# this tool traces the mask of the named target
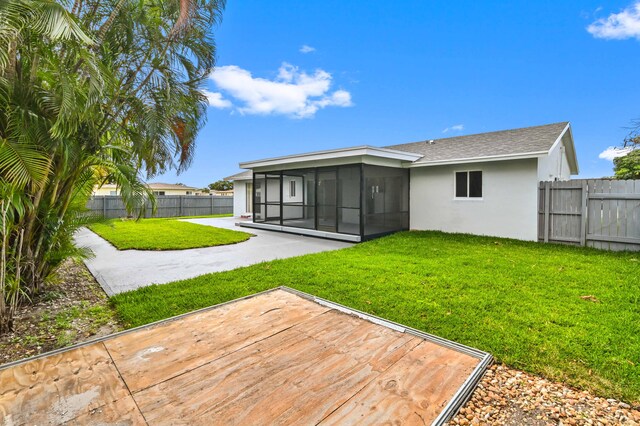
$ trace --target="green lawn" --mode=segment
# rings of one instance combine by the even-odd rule
[[[156,218],[154,219],[142,219],[137,221],[130,219],[116,219],[105,222],[89,225],[90,229],[108,241],[120,250],[134,249],[145,250],[170,250],[185,249],[232,244],[245,241],[252,236],[248,233],[180,221],[175,218]],[[199,216],[203,217],[217,217],[215,216]]]
[[[547,245],[502,239],[430,232],[404,232],[341,250],[264,263],[227,272],[212,274],[164,285],[148,287],[113,297],[112,302],[126,326],[136,326],[282,285],[291,287],[490,352],[502,363],[610,397],[616,397],[631,402],[640,402],[640,254],[614,253],[555,245]]]

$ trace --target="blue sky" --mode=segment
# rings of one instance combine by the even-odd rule
[[[179,176],[170,172],[152,181],[179,182],[199,187],[239,171],[238,162],[288,154],[366,144],[379,146],[571,120],[580,166],[580,177],[599,177],[612,175],[612,161],[598,157],[607,147],[620,145],[632,120],[640,118],[640,0],[598,2],[594,1],[450,1],[299,1],[229,0],[220,26],[214,30],[217,43],[217,67],[206,87],[211,101],[207,123],[199,135],[195,159],[190,169]]]

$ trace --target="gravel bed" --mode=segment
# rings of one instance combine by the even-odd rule
[[[586,391],[577,390],[549,380],[501,365],[492,365],[470,399],[461,409],[457,416],[450,420],[449,425],[613,425],[640,425],[640,406],[633,406],[614,399],[608,399],[595,396]]]

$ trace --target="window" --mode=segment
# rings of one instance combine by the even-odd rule
[[[157,196],[163,196],[165,195],[165,191],[153,191],[153,194]]]
[[[192,195],[193,194],[192,191],[186,191],[186,195]]]
[[[291,180],[289,183],[290,188],[289,189],[289,196],[292,198],[296,196],[296,182],[295,180]]]
[[[119,195],[117,193],[117,191],[110,191],[110,194],[108,195],[113,196]]]
[[[464,171],[464,172],[455,172],[455,198],[482,198],[482,171]]]

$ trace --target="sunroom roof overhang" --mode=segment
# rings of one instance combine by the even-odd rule
[[[423,155],[388,149],[365,146],[354,147],[292,155],[259,160],[240,163],[240,167],[257,171],[281,170],[286,169],[329,166],[345,164],[361,163],[397,167],[405,167],[422,157]]]

